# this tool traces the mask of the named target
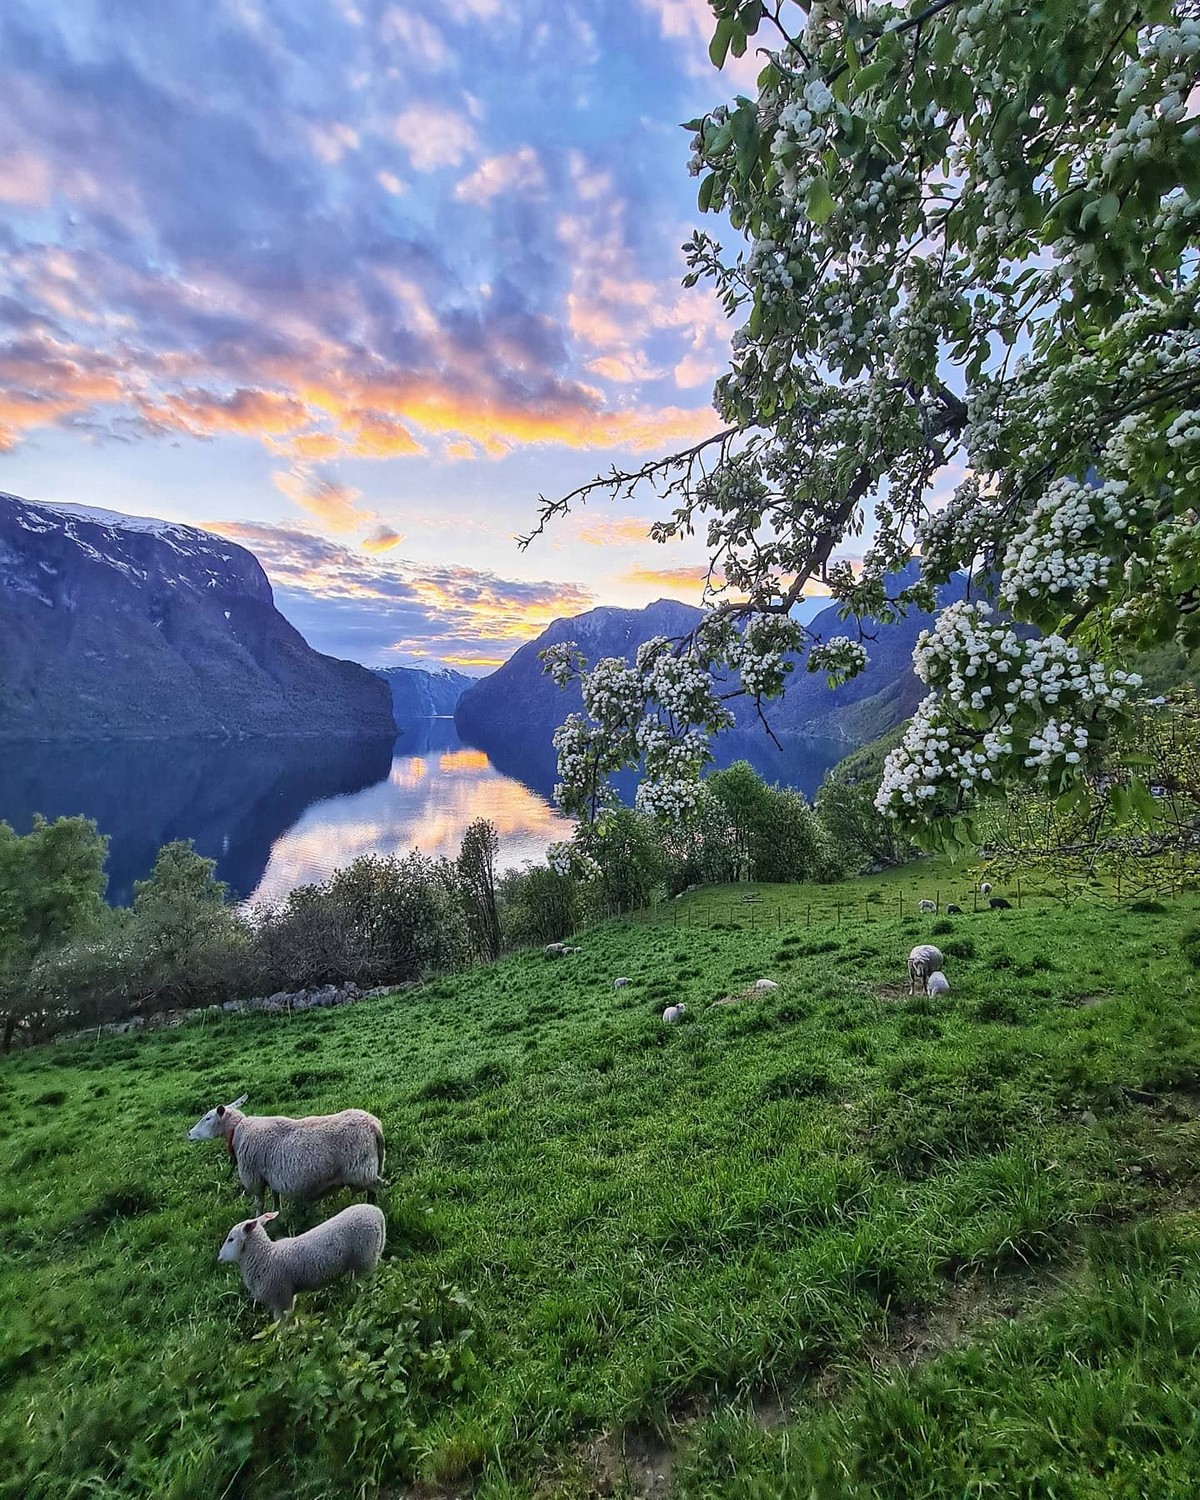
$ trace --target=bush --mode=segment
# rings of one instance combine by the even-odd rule
[[[1187,963],[1194,969],[1200,969],[1200,927],[1192,927],[1183,933],[1180,939],[1180,947]]]

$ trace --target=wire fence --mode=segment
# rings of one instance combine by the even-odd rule
[[[997,910],[1060,910],[1081,900],[1109,909],[1125,909],[1152,900],[1178,897],[1180,889],[1136,886],[1122,891],[1120,883],[1102,892],[1078,892],[1070,899],[1040,887],[1031,890],[1017,877],[1009,884],[987,893],[978,890],[939,886],[865,890],[861,896],[842,890],[825,898],[776,900],[751,894],[734,896],[697,891],[694,899],[673,900],[624,914],[624,920],[637,925],[682,928],[794,931],[857,922],[982,915]]]

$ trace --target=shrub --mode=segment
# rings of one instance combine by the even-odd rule
[[[1194,926],[1185,931],[1180,939],[1180,947],[1187,963],[1194,969],[1200,969],[1200,927]]]

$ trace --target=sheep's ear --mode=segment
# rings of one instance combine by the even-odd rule
[[[267,1223],[278,1217],[278,1211],[270,1211],[259,1216],[257,1222],[261,1224]]]
[[[226,1106],[222,1105],[218,1105],[215,1112],[218,1118],[223,1116],[226,1111]]]
[[[242,1226],[243,1235],[248,1235],[252,1233],[258,1221],[255,1219],[251,1219],[244,1222]]]
[[[248,1100],[248,1094],[245,1093],[225,1107],[230,1109],[239,1108]]]

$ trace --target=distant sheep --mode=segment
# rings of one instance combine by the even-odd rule
[[[667,1007],[662,1014],[663,1023],[672,1024],[679,1022],[686,1013],[687,1008],[685,1003],[681,1002]]]
[[[1001,897],[991,897],[988,903],[990,909],[997,910],[1008,910],[1012,909],[1010,902]]]
[[[940,970],[936,970],[927,977],[925,991],[928,996],[941,995],[950,993],[950,986],[944,974]]]
[[[271,1242],[263,1226],[278,1216],[275,1212],[263,1213],[232,1228],[218,1253],[218,1262],[239,1264],[244,1285],[255,1302],[265,1305],[277,1320],[292,1309],[296,1293],[316,1289],[345,1274],[366,1274],[377,1265],[386,1242],[386,1221],[380,1209],[370,1204],[354,1204],[304,1234]]]
[[[954,915],[963,914],[963,908],[955,903],[948,903],[946,909],[946,915]]]
[[[923,899],[918,902],[918,910],[923,913],[933,913],[937,911],[937,903],[927,899]]]
[[[941,969],[943,958],[942,953],[934,945],[924,944],[913,948],[910,953],[908,963],[908,970],[910,982],[910,994],[916,994],[918,985],[923,988],[930,974]]]
[[[627,977],[617,977],[613,983],[615,988],[617,989],[629,986],[633,981]]]
[[[754,990],[760,992],[768,992],[777,990],[779,986],[777,982],[766,978],[761,978],[756,980],[753,986]]]
[[[992,890],[991,884],[986,881],[980,883],[979,888],[980,894],[986,897],[990,895]]]
[[[281,1116],[247,1116],[239,1108],[246,1095],[235,1103],[210,1110],[189,1132],[189,1140],[225,1139],[244,1189],[255,1198],[257,1215],[262,1213],[266,1188],[270,1188],[277,1211],[284,1195],[311,1202],[341,1187],[364,1189],[372,1196],[382,1184],[385,1150],[383,1127],[376,1117],[361,1109],[347,1109],[335,1114],[295,1119]]]

